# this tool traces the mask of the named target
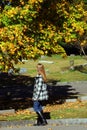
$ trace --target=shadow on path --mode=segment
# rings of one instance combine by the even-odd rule
[[[32,99],[32,94],[33,88],[34,78],[32,78],[28,76],[21,75],[17,76],[7,76],[9,75],[5,73],[1,73],[3,74],[0,74],[0,110],[13,109],[17,110],[18,109],[23,109],[28,108],[32,106],[32,102],[31,97]],[[64,103],[66,99],[71,98],[77,98],[78,92],[74,91],[76,90],[71,88],[73,87],[68,85],[59,86],[61,85],[56,85],[56,83],[52,82],[50,83],[52,84],[48,83],[49,99],[48,103],[52,104],[59,103]]]

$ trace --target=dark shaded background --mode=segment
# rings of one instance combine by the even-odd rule
[[[13,109],[17,110],[18,109],[23,109],[28,108],[32,106],[32,95],[34,82],[34,78],[32,77],[30,77],[22,75],[12,76],[8,76],[8,74],[7,73],[4,73],[0,74],[0,110],[9,109]],[[72,87],[72,86],[68,85],[64,85],[62,86],[56,84],[59,82],[55,81],[52,81],[52,80],[47,83],[48,85],[49,100],[46,102],[50,104],[55,104],[64,103],[66,99],[71,98],[77,98],[78,92],[75,91]]]

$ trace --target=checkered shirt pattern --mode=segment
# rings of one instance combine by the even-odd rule
[[[33,94],[33,98],[31,99],[35,100],[39,100],[40,101],[49,99],[48,98],[48,96],[47,85],[44,81],[42,76],[41,75],[37,75],[35,79],[34,89]]]

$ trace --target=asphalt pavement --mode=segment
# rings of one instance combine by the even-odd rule
[[[28,129],[33,130],[87,130],[87,125],[62,125],[58,126],[52,125],[54,126],[50,125],[46,125],[48,126],[30,126],[18,127],[20,126],[16,127],[9,127],[5,128],[7,127],[1,128],[0,129],[1,130],[30,130]]]

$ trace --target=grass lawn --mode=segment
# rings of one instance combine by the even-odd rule
[[[19,68],[26,68],[27,70],[28,71],[22,74],[23,75],[29,76],[33,77],[36,76],[36,66],[38,62],[44,61],[53,62],[51,63],[43,62],[43,63],[45,67],[46,72],[48,81],[52,80],[56,80],[61,82],[70,81],[86,81],[87,79],[87,68],[86,68],[84,73],[78,70],[70,70],[70,60],[74,59],[74,66],[77,66],[82,65],[87,63],[87,61],[84,57],[78,56],[70,56],[65,59],[64,59],[57,55],[53,55],[52,57],[48,57],[46,56],[35,61],[33,60],[26,61],[25,64],[22,64],[20,63],[14,67]],[[48,104],[45,108],[44,111],[50,113],[50,118],[53,119],[70,118],[87,118],[87,101],[81,102],[78,101],[74,103],[66,103],[66,102],[62,104],[51,104],[53,105]],[[30,111],[26,109],[18,110],[13,114],[3,114],[5,115],[0,114],[0,121],[5,120],[22,120],[27,119],[32,120],[36,118],[36,114],[35,113]]]
[[[27,72],[23,74],[28,75],[32,77],[36,75],[36,64],[39,62],[43,61],[54,62],[52,63],[43,62],[43,64],[44,64],[47,76],[48,81],[49,80],[53,79],[51,80],[57,80],[61,82],[68,81],[83,81],[87,80],[87,71],[86,69],[86,73],[83,73],[77,70],[74,71],[70,70],[70,60],[72,60],[73,58],[74,62],[74,66],[86,64],[84,63],[87,63],[87,61],[84,57],[78,56],[70,56],[64,59],[57,55],[53,55],[52,57],[46,57],[46,56],[35,61],[34,60],[30,60],[26,62],[24,63],[26,64],[20,64],[15,67],[24,68],[28,69],[27,70]]]

